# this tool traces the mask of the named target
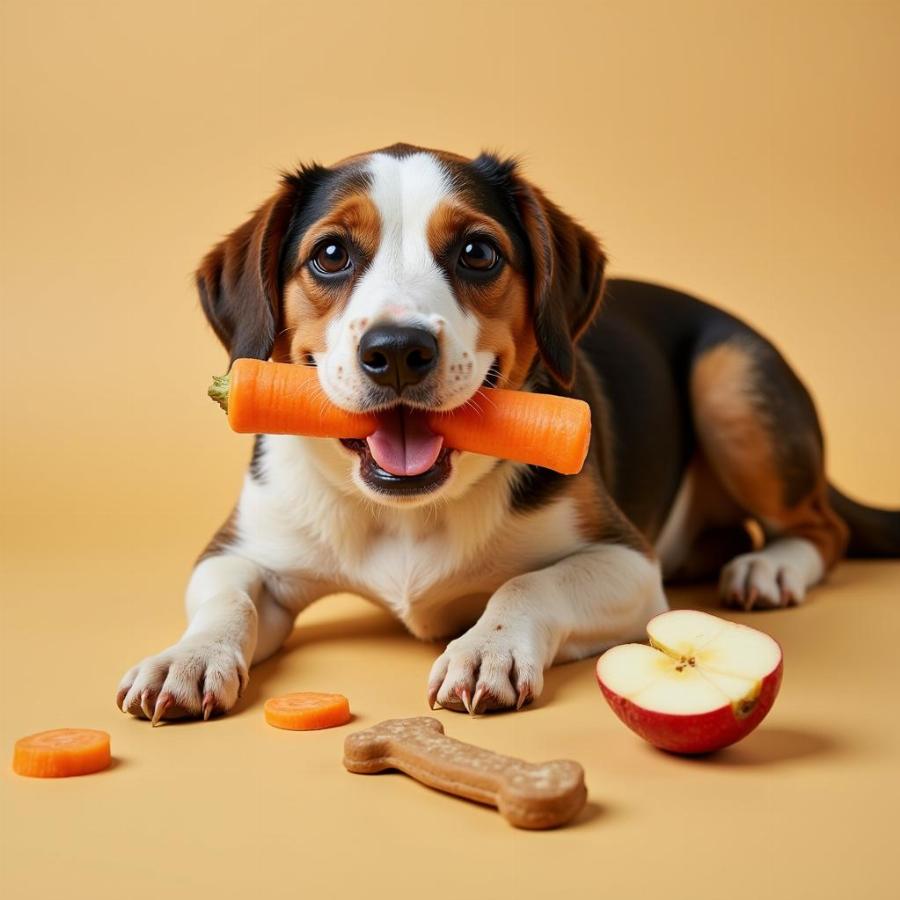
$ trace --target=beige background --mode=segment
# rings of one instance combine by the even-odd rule
[[[404,140],[473,154],[484,147],[522,155],[532,178],[605,239],[615,272],[663,280],[715,299],[773,336],[815,391],[828,434],[832,475],[846,490],[872,502],[900,504],[898,388],[900,384],[900,126],[900,3],[568,3],[56,2],[2,2],[2,547],[2,754],[18,735],[65,724],[108,728],[119,763],[109,774],[43,784],[3,774],[0,892],[11,898],[197,896],[389,896],[545,896],[557,881],[571,896],[704,897],[888,895],[897,790],[896,635],[900,623],[897,564],[848,564],[801,610],[753,619],[786,645],[784,694],[761,732],[715,760],[688,762],[657,754],[634,739],[601,704],[588,661],[551,672],[543,702],[526,714],[471,720],[440,712],[450,733],[535,759],[572,755],[587,767],[593,805],[575,828],[543,836],[512,832],[491,812],[434,795],[397,776],[367,779],[346,775],[338,763],[345,729],[303,736],[277,732],[261,723],[262,698],[303,688],[346,691],[363,726],[388,716],[422,713],[424,678],[437,648],[417,644],[381,614],[348,597],[323,604],[300,623],[289,651],[259,670],[237,716],[214,723],[150,729],[115,712],[112,693],[123,668],[174,639],[181,626],[181,592],[192,558],[231,506],[249,450],[203,394],[207,381],[226,361],[200,314],[189,274],[202,253],[271,191],[279,168]],[[709,590],[675,594],[680,605],[710,605]]]

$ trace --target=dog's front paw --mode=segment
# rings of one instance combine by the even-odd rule
[[[519,709],[540,695],[543,685],[543,665],[536,648],[526,639],[515,637],[502,626],[492,626],[488,630],[477,625],[467,633],[450,643],[432,667],[428,687],[428,703],[434,709],[435,702],[444,708],[474,714],[491,710]]]
[[[232,708],[246,685],[248,678],[247,665],[240,652],[228,644],[196,638],[191,638],[180,642],[157,655],[147,658],[127,672],[120,683],[116,703],[122,711],[151,720],[154,725],[164,719],[202,716],[206,720],[214,713],[224,713]]]

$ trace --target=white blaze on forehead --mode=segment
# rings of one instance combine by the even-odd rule
[[[476,319],[461,308],[445,275],[435,259],[428,238],[429,221],[440,205],[452,195],[452,186],[449,174],[432,154],[417,153],[401,158],[383,154],[374,154],[367,165],[371,179],[370,196],[380,216],[381,235],[378,249],[371,263],[353,291],[344,319],[350,320],[367,319],[369,324],[379,319],[390,321],[418,322],[438,332],[446,329],[452,338],[467,346],[474,346],[478,327]]]
[[[441,205],[455,194],[450,174],[437,157],[425,151],[398,158],[384,153],[373,154],[366,164],[370,182],[368,192],[380,218],[380,238],[376,253],[354,286],[345,309],[328,324],[326,332],[327,353],[316,356],[320,381],[332,400],[349,409],[357,408],[369,385],[357,362],[358,342],[366,330],[379,323],[422,326],[438,336],[440,344],[437,405],[449,408],[466,401],[481,384],[493,359],[492,353],[476,350],[479,333],[479,320],[458,302],[451,283],[434,256],[428,239],[429,223]]]
[[[430,154],[420,153],[401,158],[375,153],[367,167],[372,178],[371,197],[380,215],[382,228],[382,241],[372,267],[382,268],[381,277],[395,279],[399,284],[409,275],[440,272],[435,264],[427,238],[428,222],[440,203],[451,194],[450,179],[438,160]]]

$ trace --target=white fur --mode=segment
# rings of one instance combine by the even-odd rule
[[[552,565],[511,578],[495,592],[477,623],[461,637],[451,642],[432,668],[429,683],[429,697],[448,708],[480,706],[482,696],[489,707],[521,706],[541,693],[544,669],[556,662],[564,662],[600,652],[621,641],[644,639],[648,619],[667,609],[658,566],[641,553],[621,545],[589,545]]]
[[[697,497],[696,468],[692,466],[688,468],[679,486],[674,502],[655,542],[655,550],[660,561],[663,574],[667,577],[675,572],[685,560],[696,537],[700,521]]]
[[[153,701],[161,692],[173,691],[187,711],[199,711],[200,695],[178,679],[216,665],[222,647],[237,661],[217,697],[217,708],[227,709],[236,699],[243,672],[241,661],[259,661],[275,651],[290,632],[295,615],[319,596],[338,590],[357,591],[392,611],[417,636],[430,639],[470,630],[441,656],[434,672],[446,667],[437,700],[450,707],[461,704],[458,689],[469,681],[474,694],[481,656],[502,652],[508,667],[483,665],[479,682],[491,703],[513,705],[524,685],[528,699],[540,693],[543,667],[596,652],[617,642],[640,637],[648,619],[666,607],[658,567],[643,554],[622,546],[588,544],[580,537],[574,503],[566,497],[523,517],[509,512],[509,486],[514,466],[497,466],[463,497],[431,508],[403,510],[373,508],[363,497],[342,491],[323,473],[320,440],[269,436],[265,439],[263,481],[247,478],[238,508],[237,542],[227,555],[209,557],[198,565],[189,585],[187,603],[191,623],[180,643],[128,673],[124,708],[151,717],[153,711],[139,701],[143,692]]]
[[[270,589],[287,606],[298,611],[308,602],[311,583],[319,593],[331,590],[353,590],[387,607],[420,637],[436,637],[450,633],[461,624],[453,609],[438,609],[466,593],[488,595],[514,574],[560,559],[583,543],[578,533],[575,509],[568,498],[527,516],[512,516],[508,504],[510,480],[515,470],[470,454],[461,454],[454,469],[471,464],[482,469],[487,461],[493,471],[481,475],[476,489],[446,502],[410,509],[383,509],[360,496],[333,471],[335,457],[328,441],[280,436],[265,437],[265,481],[247,479],[239,506],[237,555],[257,561],[261,568],[277,576],[278,584]]]

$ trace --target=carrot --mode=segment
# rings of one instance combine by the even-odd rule
[[[591,428],[590,407],[581,400],[528,392],[483,388],[465,405],[448,412],[431,412],[427,425],[452,448],[549,468],[566,475],[580,472],[589,447]],[[346,412],[332,404],[321,389],[314,367],[238,358],[226,376],[217,377],[208,393],[226,410],[231,428],[240,433],[292,434],[319,437],[365,439],[377,429],[377,415]]]
[[[590,407],[584,401],[551,395],[501,389],[480,389],[471,403],[446,413],[434,413],[429,418],[429,426],[443,437],[448,447],[544,467],[566,475],[576,474],[581,471],[590,444],[591,424]]]
[[[64,728],[37,733],[18,740],[14,747],[13,768],[16,773],[27,776],[48,778],[84,775],[103,770],[111,763],[109,734],[100,730]]]
[[[248,359],[239,359],[234,362],[228,375],[215,378],[208,394],[226,409],[231,429],[240,433],[297,434],[314,437],[364,438],[374,431],[377,423],[375,417],[347,412],[333,405],[322,390],[314,368]]]
[[[291,730],[311,730],[329,728],[345,724],[351,720],[349,702],[345,696],[338,694],[311,692],[299,692],[268,699],[264,705],[264,714],[266,722],[275,727]]]

